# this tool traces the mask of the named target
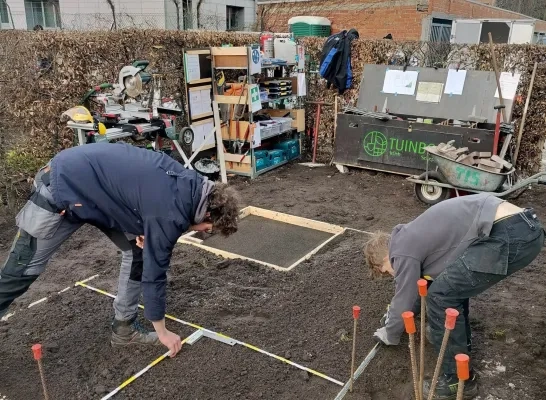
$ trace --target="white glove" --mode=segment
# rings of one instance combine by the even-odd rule
[[[387,325],[389,317],[388,316],[388,312],[384,314],[380,321],[380,325],[383,327]]]
[[[373,338],[377,341],[386,345],[398,345],[400,341],[400,339],[396,340],[389,340],[386,329],[386,327],[383,327],[379,329],[374,333]]]

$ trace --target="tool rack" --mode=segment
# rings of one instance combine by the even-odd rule
[[[220,105],[227,105],[231,108],[241,105],[246,111],[248,107],[248,121],[239,120],[240,131],[236,133],[236,139],[231,139],[236,127],[230,125],[232,121],[228,117],[229,123],[221,127],[221,135],[225,150],[224,157],[227,173],[246,176],[252,179],[264,173],[288,163],[291,159],[288,159],[262,169],[257,169],[257,157],[253,145],[255,126],[253,114],[262,109],[272,110],[275,116],[279,116],[285,112],[296,118],[288,129],[283,129],[279,132],[261,134],[261,146],[268,147],[284,138],[299,141],[299,148],[297,156],[292,159],[300,157],[301,151],[301,134],[304,130],[304,109],[278,109],[288,101],[299,102],[297,92],[290,95],[277,98],[260,98],[260,91],[255,79],[255,75],[273,75],[273,70],[281,70],[284,76],[297,64],[293,63],[261,65],[259,45],[240,47],[211,47],[212,76],[215,81],[213,87],[214,101]],[[244,83],[242,95],[227,95],[219,93],[216,79],[219,70],[245,70],[247,78]],[[230,145],[236,141],[245,151],[236,152]],[[293,82],[292,86],[297,88],[297,78],[292,78]]]

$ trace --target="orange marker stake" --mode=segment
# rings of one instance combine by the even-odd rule
[[[457,395],[456,400],[463,400],[463,396],[465,381],[469,379],[470,376],[469,371],[469,356],[465,354],[458,354],[455,356],[457,368],[457,373],[459,380]]]
[[[350,387],[350,391],[351,393],[353,389],[354,373],[355,360],[356,348],[356,343],[357,325],[357,321],[359,317],[360,311],[360,307],[355,305],[354,307],[353,305],[353,317],[354,321],[353,338],[352,357],[351,368]]]
[[[35,360],[37,361],[40,375],[43,388],[44,395],[44,399],[47,400],[49,399],[46,387],[45,378],[41,358],[42,360],[42,348],[40,344],[36,344],[32,346],[33,355]]]
[[[456,320],[459,315],[458,311],[454,309],[448,308],[446,310],[445,331],[440,351],[434,373],[428,398],[428,400],[432,400],[434,395],[439,375],[445,352],[449,338],[450,332],[455,328]]]
[[[409,343],[411,363],[413,378],[413,383],[414,389],[415,399],[419,399],[417,364],[415,348],[415,337],[416,329],[414,317],[414,313],[409,311],[403,313],[402,316],[404,323],[406,331],[409,336]]]
[[[418,291],[421,299],[421,321],[420,344],[420,361],[419,368],[420,366],[419,381],[419,395],[418,399],[421,400],[422,398],[424,378],[424,369],[425,347],[425,338],[426,326],[425,322],[426,316],[426,299],[428,288],[428,282],[424,279],[420,279],[417,283],[418,287]]]

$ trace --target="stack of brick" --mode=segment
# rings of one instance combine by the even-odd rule
[[[457,149],[457,148],[453,146],[454,141],[451,141],[446,144],[441,143],[437,146],[431,146],[427,147],[428,150],[434,153],[444,156],[464,165],[473,166],[486,171],[498,173],[510,171],[512,168],[512,164],[496,155],[492,155],[491,152],[475,152],[469,153],[469,149],[465,147]]]

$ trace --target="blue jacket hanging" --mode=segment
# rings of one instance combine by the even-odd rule
[[[326,41],[323,47],[320,63],[320,67],[319,71],[321,76],[327,81],[327,88],[335,87],[341,95],[352,85],[353,75],[351,61],[351,44],[353,40],[358,38],[359,34],[354,28],[348,31],[344,30],[341,32],[330,36]]]

